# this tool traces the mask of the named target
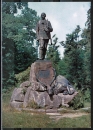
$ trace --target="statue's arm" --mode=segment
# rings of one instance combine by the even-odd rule
[[[50,22],[48,22],[48,28],[51,33],[53,30],[52,26]]]

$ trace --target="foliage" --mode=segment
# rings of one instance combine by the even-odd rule
[[[23,9],[24,7],[27,8],[28,7],[28,3],[26,2],[2,2],[2,11],[6,13],[7,14],[12,14],[17,13],[18,9]]]
[[[63,59],[58,62],[58,75],[62,75],[67,78],[68,78],[67,73],[68,75],[67,71],[68,73],[67,68],[68,64],[66,62],[66,58],[64,57]]]
[[[84,52],[81,45],[81,42],[79,41],[78,40],[80,29],[81,31],[79,24],[76,29],[70,34],[67,34],[66,40],[64,44],[63,43],[60,45],[64,46],[65,49],[64,54],[64,59],[60,62],[64,61],[66,65],[65,69],[66,71],[66,76],[73,84],[77,83],[78,84],[82,84],[83,80],[82,77],[83,77],[82,73],[83,75],[82,71],[83,73],[83,64]]]
[[[84,101],[87,102],[91,102],[91,93],[90,88],[87,87],[82,89],[82,93],[84,97]]]
[[[50,44],[47,52],[47,60],[48,58],[51,62],[52,60],[53,65],[56,70],[56,73],[58,69],[58,65],[57,67],[59,60],[60,62],[60,54],[58,50],[59,46],[58,44],[57,46],[58,41],[58,37],[57,39],[56,35],[53,35],[52,40],[53,42],[51,46]]]
[[[2,2],[2,35],[2,65],[3,79],[2,77],[3,83],[3,88],[7,88],[6,89],[10,86],[14,85],[15,81],[15,77],[14,75],[25,70],[29,66],[35,61],[37,57],[37,53],[35,47],[34,48],[35,31],[34,33],[36,23],[39,18],[37,15],[36,11],[28,8],[28,3],[26,2]],[[15,15],[18,11],[18,9],[21,10],[21,14],[16,16]]]
[[[15,57],[15,62],[14,60],[15,66],[15,72],[16,74],[25,70],[26,69],[28,69],[26,68],[32,64],[30,63],[33,63],[36,59],[37,57],[35,48],[29,43],[25,44],[24,43],[21,47],[19,43],[16,47],[16,48],[15,52],[16,50]]]
[[[73,109],[77,110],[77,109],[85,107],[84,106],[84,99],[83,95],[79,90],[79,93],[75,96],[77,97],[73,97],[75,98],[69,103],[70,107],[73,107]]]
[[[87,27],[83,29],[83,32],[81,36],[82,36],[82,41],[84,44],[84,45],[85,49],[84,47],[85,52],[84,56],[85,56],[84,60],[84,64],[85,76],[85,84],[88,86],[86,87],[91,86],[91,7],[87,12],[87,20],[85,24],[86,26]]]
[[[70,107],[71,107],[75,110],[79,109],[80,108],[86,107],[86,103],[88,103],[88,104],[87,108],[89,106],[91,98],[90,96],[91,94],[90,95],[90,91],[87,87],[87,90],[83,93],[84,92],[80,90],[77,92],[79,92],[75,98],[74,96],[74,99],[69,103]]]
[[[18,73],[20,74],[15,74],[15,84],[18,86],[19,85],[23,82],[29,80],[30,71],[30,67],[28,67],[25,71]]]
[[[79,89],[81,89],[85,84],[87,87],[90,86],[91,77],[89,76],[91,76],[90,71],[91,62],[90,57],[90,31],[89,29],[91,28],[85,29],[84,29],[82,34],[81,35],[79,34],[81,30],[80,26],[78,25],[74,31],[70,34],[67,34],[66,40],[64,43],[63,41],[59,43],[64,47],[65,51],[64,52],[64,57],[59,63],[59,65],[62,63],[64,69],[63,73],[62,71],[60,71],[61,73],[66,75],[66,77],[74,84],[78,84],[75,86]],[[80,35],[83,38],[79,40]],[[59,70],[61,70],[61,67],[59,66]],[[65,68],[64,66],[65,63]],[[87,66],[85,65],[88,64]],[[88,31],[85,31],[86,30]]]

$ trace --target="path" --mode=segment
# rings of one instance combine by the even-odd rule
[[[54,121],[59,121],[57,120],[61,119],[65,117],[68,118],[72,118],[79,117],[84,115],[88,115],[90,113],[83,113],[79,112],[81,113],[66,113],[62,114],[58,113],[45,113],[51,117],[49,118],[56,120]]]

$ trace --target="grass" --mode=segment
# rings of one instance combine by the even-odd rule
[[[89,102],[85,102],[84,105],[84,107],[91,107],[91,103]]]
[[[4,129],[4,127],[15,128],[37,128],[46,127],[47,126],[48,127],[50,122],[49,117],[45,115],[41,114],[42,115],[37,114],[33,115],[29,112],[23,112],[11,111],[13,112],[4,113],[3,111],[3,125],[2,125]]]
[[[91,126],[90,119],[90,115],[85,115],[80,117],[79,117],[71,119],[72,118],[68,118],[60,119],[55,125],[55,129],[56,127],[57,124],[57,128],[61,128],[59,127],[66,128],[89,128]]]
[[[91,125],[91,120],[90,113],[87,114],[89,115],[84,115],[80,117],[74,118],[63,118],[57,121],[53,121],[55,120],[49,118],[49,116],[43,113],[42,114],[40,113],[36,113],[32,114],[29,110],[28,112],[26,111],[18,111],[10,108],[9,104],[11,95],[14,88],[12,88],[12,90],[4,94],[3,95],[2,112],[2,127],[5,128],[89,128]],[[72,110],[68,108],[66,112],[65,110],[64,113],[72,112]],[[87,103],[86,105],[88,106],[89,104]]]

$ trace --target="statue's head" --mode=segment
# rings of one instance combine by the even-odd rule
[[[45,19],[46,15],[45,13],[41,13],[41,18],[44,19]]]

